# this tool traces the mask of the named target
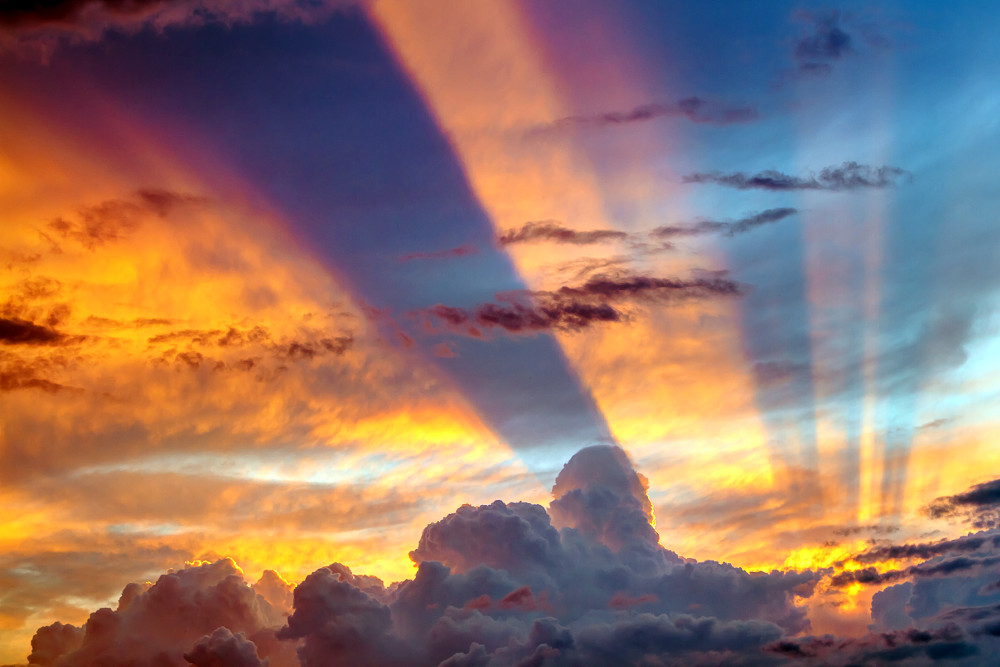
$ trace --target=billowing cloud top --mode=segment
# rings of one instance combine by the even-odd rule
[[[374,666],[441,665],[703,665],[787,663],[846,664],[904,660],[918,664],[931,659],[968,659],[982,665],[1000,656],[997,572],[1000,561],[1000,533],[939,543],[929,550],[902,546],[883,554],[878,547],[852,557],[861,563],[916,558],[922,561],[905,571],[843,570],[749,572],[724,564],[683,558],[659,545],[644,480],[618,446],[593,446],[576,453],[557,476],[550,508],[523,502],[466,506],[427,527],[410,556],[417,568],[414,578],[387,586],[378,578],[356,574],[340,563],[317,569],[293,589],[270,570],[251,587],[231,559],[192,564],[144,585],[126,585],[116,608],[95,610],[82,628],[58,623],[37,630],[28,663],[64,667],[104,664],[283,666],[319,667],[330,663]],[[838,587],[849,581],[873,584],[883,581],[903,581],[874,596],[872,631],[867,637],[845,639],[811,635],[804,605],[820,585]]]

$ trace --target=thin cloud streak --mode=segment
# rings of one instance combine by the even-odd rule
[[[652,103],[640,105],[625,111],[611,111],[591,115],[569,116],[558,119],[550,124],[536,126],[529,131],[529,135],[542,135],[574,127],[588,128],[606,128],[645,122],[660,118],[685,118],[692,122],[700,124],[726,125],[747,123],[757,120],[759,115],[757,109],[752,106],[731,106],[693,96],[681,99],[673,103]]]
[[[740,190],[751,190],[755,189],[780,192],[787,191],[831,191],[835,192],[868,189],[881,189],[894,187],[912,176],[906,170],[893,166],[885,166],[875,167],[851,161],[837,166],[826,167],[818,173],[803,177],[791,175],[775,170],[767,170],[755,173],[737,172],[726,173],[717,171],[693,173],[682,177],[682,182],[690,184],[715,184]]]
[[[619,322],[628,318],[625,310],[617,304],[627,303],[666,304],[682,300],[741,296],[747,287],[721,274],[708,274],[687,279],[663,278],[627,274],[620,276],[596,276],[577,286],[565,286],[553,291],[527,291],[498,295],[498,302],[481,304],[470,309],[447,306],[439,304],[419,313],[445,325],[450,330],[481,338],[483,330],[497,329],[514,334],[556,330],[565,331],[578,331],[602,322]]]

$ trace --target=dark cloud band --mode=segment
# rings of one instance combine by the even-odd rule
[[[752,174],[743,172],[709,172],[688,174],[682,178],[684,183],[699,184],[710,183],[742,190],[796,191],[807,190],[836,191],[847,191],[863,189],[878,189],[894,187],[903,179],[910,177],[910,173],[896,166],[885,166],[875,167],[861,164],[852,161],[822,169],[818,174],[812,174],[806,177],[795,176],[774,170],[768,170]]]

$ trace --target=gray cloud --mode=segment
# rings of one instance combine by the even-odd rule
[[[742,172],[725,173],[716,171],[690,174],[683,177],[683,183],[701,184],[710,183],[742,190],[757,189],[775,191],[821,190],[830,191],[848,191],[862,189],[878,189],[894,187],[902,180],[910,177],[910,173],[896,166],[883,166],[875,167],[850,161],[837,166],[824,167],[820,172],[804,177],[790,175],[776,170],[767,170],[753,174]]]
[[[797,64],[798,74],[809,77],[826,76],[832,71],[832,62],[838,61],[853,52],[853,37],[841,26],[841,14],[835,11],[824,14],[803,15],[809,25],[810,31],[797,41],[793,55]]]
[[[740,296],[747,289],[722,273],[707,273],[687,279],[653,277],[630,274],[618,276],[594,276],[579,286],[565,286],[553,291],[506,293],[499,295],[497,303],[486,303],[467,309],[439,304],[421,312],[435,323],[442,324],[450,330],[480,337],[483,330],[498,329],[514,334],[561,330],[570,331],[581,330],[600,322],[620,322],[627,318],[619,304],[628,302],[665,304],[679,300]]]
[[[644,122],[659,118],[685,118],[693,123],[721,125],[746,123],[756,120],[759,114],[754,106],[732,106],[716,101],[692,96],[669,103],[652,103],[640,105],[624,111],[611,111],[590,115],[569,116],[557,120],[550,124],[537,126],[531,130],[530,134],[543,134],[571,127],[587,127],[600,128],[618,126]]]
[[[630,236],[626,233],[614,230],[592,230],[580,231],[569,229],[556,220],[526,222],[521,228],[507,230],[498,237],[498,242],[502,245],[537,242],[548,242],[579,245],[624,240]]]
[[[692,224],[660,226],[652,231],[651,235],[658,238],[669,238],[715,234],[720,234],[730,237],[745,233],[757,227],[778,222],[798,213],[798,209],[783,207],[748,214],[743,217],[733,221],[723,221],[703,220]]]

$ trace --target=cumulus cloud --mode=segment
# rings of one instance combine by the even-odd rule
[[[289,587],[272,571],[251,588],[231,560],[195,565],[160,577],[154,584],[127,586],[117,608],[95,611],[82,629],[59,625],[39,629],[35,639],[34,664],[74,665],[127,663],[263,666],[348,664],[379,666],[490,664],[599,665],[618,655],[616,664],[663,663],[698,664],[746,655],[760,659],[764,645],[809,628],[800,602],[819,578],[819,573],[749,573],[726,564],[686,560],[660,546],[643,477],[636,472],[624,451],[612,445],[584,449],[570,460],[557,478],[550,507],[499,501],[479,507],[466,506],[426,528],[411,557],[418,567],[413,579],[388,586],[337,563],[317,569],[293,590],[289,616],[280,608],[288,602]]]
[[[257,647],[240,632],[233,634],[227,627],[219,627],[210,635],[206,635],[195,644],[191,651],[183,655],[184,659],[196,667],[268,667],[269,661],[261,660],[257,653]]]
[[[97,664],[154,664],[180,667],[189,663],[208,666],[222,664],[260,667],[267,663],[251,661],[257,647],[267,647],[280,654],[273,632],[284,623],[285,616],[247,585],[241,572],[231,560],[225,559],[214,563],[199,564],[163,575],[147,587],[132,583],[125,588],[116,609],[103,608],[93,612],[82,628],[70,630],[58,624],[39,629],[32,643],[31,664],[48,664],[60,667],[87,667]],[[221,656],[228,656],[243,662],[220,662]]]
[[[57,623],[37,630],[29,663],[65,667],[98,664],[137,664],[257,667],[316,667],[339,663],[373,667],[553,665],[566,667],[584,665],[879,664],[886,662],[922,664],[945,659],[990,663],[1000,656],[999,534],[987,533],[894,551],[882,546],[868,551],[868,558],[923,557],[925,562],[886,572],[865,569],[840,575],[844,583],[899,583],[874,595],[871,632],[859,637],[811,636],[804,602],[831,571],[748,572],[727,564],[683,558],[659,545],[645,478],[636,471],[625,452],[616,446],[594,446],[577,452],[558,475],[549,507],[521,502],[466,505],[426,527],[410,558],[418,567],[412,579],[389,585],[337,563],[318,568],[293,589],[271,570],[251,587],[231,560],[197,564],[162,576],[153,584],[126,586],[116,609],[97,610],[82,628]]]
[[[681,300],[741,296],[747,288],[722,273],[705,272],[690,278],[662,278],[631,274],[615,276],[594,276],[581,285],[565,286],[553,291],[510,292],[497,295],[497,302],[481,304],[469,309],[438,304],[422,312],[431,322],[443,325],[449,330],[479,337],[483,330],[497,329],[514,334],[559,330],[570,331],[581,330],[599,322],[621,322],[627,317],[622,305],[629,303],[666,304]]]
[[[863,189],[878,189],[894,187],[903,179],[910,177],[910,173],[896,166],[883,166],[875,167],[849,161],[837,166],[829,166],[816,173],[804,177],[791,175],[775,170],[767,170],[753,174],[742,172],[725,173],[716,171],[690,174],[683,177],[683,183],[702,184],[711,183],[741,190],[756,189],[774,191],[820,190],[829,191],[847,191]]]

